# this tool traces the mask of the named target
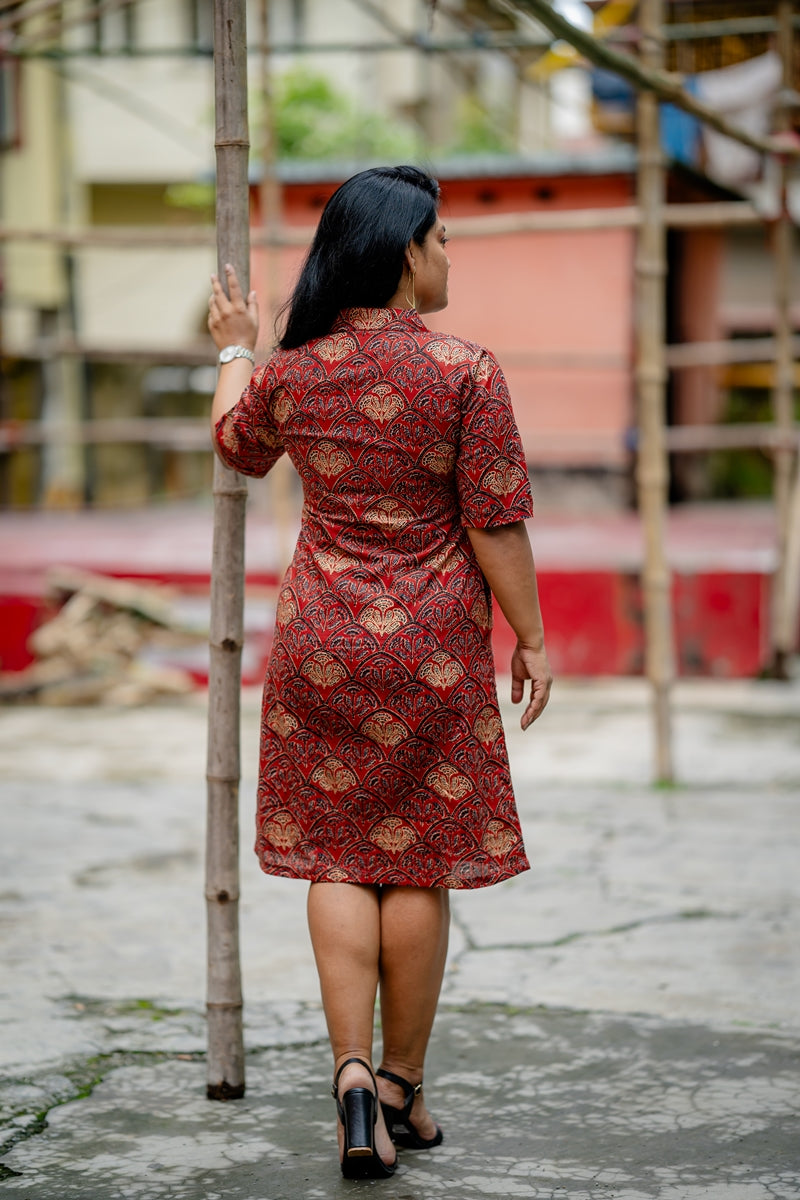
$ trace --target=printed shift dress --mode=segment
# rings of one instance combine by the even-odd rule
[[[493,356],[476,344],[429,330],[414,310],[367,308],[341,312],[330,334],[288,351],[277,350],[254,374],[240,401],[216,426],[217,443],[224,462],[244,474],[263,476],[285,449],[303,480],[304,503],[298,544],[280,589],[273,646],[266,674],[262,714],[256,852],[266,873],[319,881],[467,888],[492,884],[528,869],[514,798],[497,698],[491,644],[491,596],[464,527],[488,528],[531,516],[532,501],[526,466],[503,375]]]

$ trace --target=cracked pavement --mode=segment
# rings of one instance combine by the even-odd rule
[[[353,1188],[378,1188],[385,1200],[465,1200],[486,1196],[637,1200],[800,1200],[800,870],[800,685],[683,681],[675,696],[676,788],[652,788],[647,688],[640,680],[558,684],[546,714],[527,735],[519,733],[511,707],[504,713],[515,785],[532,871],[498,887],[454,895],[451,952],[425,1081],[429,1103],[445,1129],[445,1143],[431,1153],[405,1152],[392,1180],[352,1185],[338,1174],[328,1048],[305,924],[305,885],[262,876],[250,849],[259,697],[247,693],[243,709],[242,924],[248,1095],[228,1105],[205,1100],[203,833],[205,733],[204,700],[136,710],[8,708],[0,711],[0,957],[0,1190],[31,1200],[215,1200],[273,1200],[350,1195]]]

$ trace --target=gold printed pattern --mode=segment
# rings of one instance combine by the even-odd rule
[[[438,690],[445,690],[455,685],[465,673],[464,669],[456,659],[445,651],[437,651],[420,667],[419,674],[425,681]]]
[[[344,792],[353,787],[357,781],[355,774],[349,767],[334,755],[329,755],[312,773],[311,780],[324,790],[336,793]]]
[[[326,651],[316,651],[302,664],[301,673],[316,686],[322,689],[328,689],[334,687],[346,677],[347,673],[345,669],[335,656]]]
[[[273,392],[273,411],[276,418],[280,423],[284,422],[293,410],[294,404],[290,393],[285,387],[280,386]]]
[[[380,424],[384,424],[391,420],[405,408],[405,402],[400,394],[388,383],[378,383],[359,400],[359,408],[373,420]]]
[[[297,718],[290,712],[286,709],[284,705],[279,702],[272,707],[267,717],[267,725],[275,732],[284,738],[296,730],[299,724]]]
[[[352,556],[335,549],[314,553],[315,560],[327,573],[336,574],[352,568],[358,565],[358,560]]]
[[[297,615],[297,608],[295,600],[291,590],[287,588],[283,590],[280,596],[276,612],[277,623],[280,628],[290,623]]]
[[[374,308],[354,307],[343,311],[342,315],[353,327],[366,330],[372,330],[382,328],[391,323],[395,316],[390,310],[382,308]]]
[[[450,573],[457,569],[460,564],[465,560],[464,554],[458,549],[447,544],[429,556],[427,561],[428,565],[434,570],[443,573]]]
[[[229,422],[222,426],[220,437],[222,447],[234,454],[238,448],[239,434],[236,428],[232,423]]]
[[[409,731],[406,724],[386,710],[379,710],[366,719],[361,726],[362,733],[383,747],[393,747],[405,739],[408,735]]]
[[[488,604],[484,595],[480,595],[476,599],[472,608],[472,617],[477,626],[484,631],[490,628],[490,612]]]
[[[342,868],[338,867],[334,867],[325,873],[324,879],[330,882],[348,882],[350,879],[350,874]]]
[[[518,490],[522,482],[522,474],[521,469],[509,463],[507,463],[487,472],[485,478],[486,486],[492,494],[502,496],[510,494]]]
[[[418,839],[417,835],[411,826],[397,816],[388,816],[370,831],[369,839],[382,849],[395,856],[400,854]]]
[[[318,339],[313,348],[314,355],[327,362],[334,363],[340,362],[358,351],[358,344],[356,339],[347,334],[340,332]]]
[[[408,622],[408,617],[403,608],[398,605],[389,597],[380,597],[361,611],[361,622],[374,634],[379,637],[385,637],[395,632]]]
[[[447,475],[452,469],[455,462],[456,453],[453,445],[447,442],[438,442],[427,450],[420,458],[420,463],[436,474],[443,476]]]
[[[481,384],[485,384],[494,373],[496,369],[496,365],[492,358],[487,354],[483,354],[477,364],[474,373],[474,378],[477,383]]]
[[[473,356],[473,351],[462,343],[455,339],[432,340],[428,345],[428,353],[439,362],[448,365],[455,365],[470,360]]]
[[[456,801],[471,793],[474,789],[473,785],[467,776],[460,772],[449,763],[444,763],[428,772],[425,777],[425,782],[438,794],[447,800]]]
[[[323,440],[308,454],[308,460],[317,472],[326,478],[336,478],[351,465],[351,460],[348,454],[336,446],[332,441]]]
[[[519,836],[516,832],[499,820],[493,819],[488,822],[481,844],[488,854],[496,858],[503,858],[519,840]]]
[[[503,732],[502,722],[495,709],[490,706],[485,706],[478,714],[475,720],[474,727],[475,736],[483,743],[490,744],[497,740]]]
[[[284,851],[290,850],[302,837],[301,830],[289,812],[277,812],[264,826],[264,835],[269,842],[278,849]]]
[[[376,524],[384,526],[393,531],[403,528],[412,518],[413,514],[405,507],[392,497],[385,497],[367,510],[365,516]]]

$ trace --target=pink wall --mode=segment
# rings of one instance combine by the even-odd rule
[[[603,230],[454,238],[448,248],[451,264],[449,309],[427,319],[432,327],[456,333],[491,348],[506,371],[517,417],[531,462],[569,464],[591,462],[612,465],[625,461],[624,434],[632,419],[631,333],[633,325],[632,291],[634,236],[631,230]],[[489,213],[616,206],[630,202],[631,179],[626,175],[539,178],[535,177],[444,180],[441,213],[443,220]],[[285,186],[286,221],[291,225],[312,225],[335,184]],[[285,251],[281,265],[282,287],[288,289],[302,259],[302,251]],[[256,260],[253,273],[255,287],[264,292],[264,267]]]
[[[723,231],[698,229],[680,233],[674,302],[674,342],[711,342],[722,339],[725,334],[721,319],[721,271],[723,247]],[[706,366],[675,371],[673,386],[674,394],[674,419],[676,424],[712,424],[720,419],[724,396],[718,382],[718,368]]]

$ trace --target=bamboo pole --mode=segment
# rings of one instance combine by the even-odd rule
[[[448,231],[459,237],[505,236],[518,233],[557,232],[579,232],[621,228],[637,228],[642,220],[637,205],[615,207],[489,214],[481,216],[448,219]],[[12,227],[0,225],[0,242],[29,242],[81,247],[132,249],[161,247],[177,249],[211,245],[214,235],[212,226],[136,227],[61,229],[38,227]],[[664,205],[663,214],[667,227],[684,229],[762,225],[763,219],[754,206],[746,201],[695,203]],[[314,227],[310,226],[279,226],[251,230],[252,247],[307,247],[313,238]]]
[[[786,659],[796,647],[798,627],[800,620],[800,439],[795,446],[794,463],[794,480],[790,491],[786,534],[784,548],[784,571],[780,603],[780,616],[781,622],[778,632]]]
[[[96,418],[66,427],[35,420],[0,422],[0,454],[10,454],[20,448],[52,443],[93,445],[104,444],[151,444],[178,451],[194,452],[210,450],[207,420],[199,418]],[[706,453],[718,450],[759,448],[770,451],[782,447],[794,452],[800,448],[800,423],[794,423],[791,429],[783,431],[768,423],[743,423],[730,425],[695,425],[673,426],[664,430],[667,451],[683,453]],[[528,431],[522,442],[536,448],[528,455],[531,462],[556,454],[568,459],[576,454],[589,457],[594,461],[603,461],[612,451],[615,458],[639,444],[635,432],[612,428],[601,430],[575,430],[563,429]]]
[[[7,355],[25,361],[39,361],[46,355],[61,357],[80,357],[92,362],[159,364],[194,366],[212,366],[216,359],[207,342],[168,347],[152,345],[99,344],[78,338],[60,336],[49,342],[46,349],[39,344],[26,347],[24,352]],[[672,370],[690,369],[700,366],[722,366],[730,364],[772,363],[775,359],[777,343],[774,337],[754,337],[710,342],[689,342],[671,343],[665,346],[666,366]],[[629,363],[629,356],[624,351],[525,349],[506,347],[501,352],[504,363],[515,366],[531,366],[568,369],[625,370]],[[793,358],[800,357],[800,337],[794,336],[790,344]]]
[[[260,0],[261,56],[260,64],[262,177],[259,188],[263,241],[264,286],[266,309],[264,324],[271,338],[275,330],[281,296],[279,237],[282,223],[282,199],[278,168],[277,142],[274,121],[274,96],[270,50],[271,39],[270,18],[270,0]],[[289,561],[293,508],[291,500],[291,464],[287,455],[283,455],[271,470],[267,504],[271,507],[277,536],[277,558],[279,573],[283,573]]]
[[[238,800],[240,769],[240,690],[243,626],[245,482],[214,457],[214,525],[211,596],[208,745],[208,804],[206,858],[206,889],[208,933],[207,1005],[208,1021],[207,1095],[210,1099],[225,1100],[242,1097],[245,1086],[238,910],[239,890],[239,839]],[[214,0],[214,38],[217,188],[216,210],[219,275],[224,280],[224,263],[234,264],[245,293],[249,290],[249,213],[246,27],[245,0]]]
[[[658,782],[673,781],[670,698],[674,670],[673,660],[670,574],[665,553],[668,464],[664,434],[666,365],[664,356],[665,314],[666,240],[662,211],[665,190],[657,98],[652,92],[640,91],[637,101],[638,172],[637,189],[642,218],[637,247],[636,268],[636,373],[639,413],[640,444],[637,461],[637,485],[645,542],[643,585],[646,638],[646,672],[651,685],[655,732],[655,772]],[[646,67],[659,68],[662,58],[660,31],[662,20],[662,0],[642,0],[640,11],[643,61]]]
[[[777,160],[780,210],[772,230],[772,242],[776,340],[775,375],[772,401],[774,424],[783,433],[793,425],[794,391],[794,373],[791,307],[791,284],[794,231],[787,203],[788,164],[782,155]],[[777,528],[777,558],[773,593],[769,673],[776,678],[788,679],[788,660],[795,646],[797,630],[792,600],[794,581],[790,579],[789,544],[797,537],[790,535],[793,509],[792,494],[793,452],[784,446],[774,452],[774,493]],[[792,125],[787,101],[792,89],[793,59],[792,0],[780,0],[777,7],[778,27],[778,47],[782,63],[782,92],[776,118],[777,131],[784,134]]]

